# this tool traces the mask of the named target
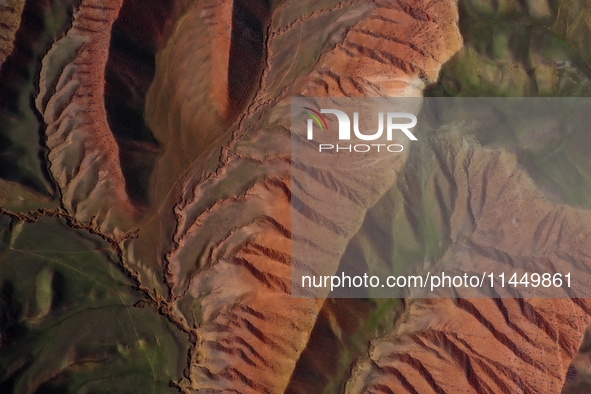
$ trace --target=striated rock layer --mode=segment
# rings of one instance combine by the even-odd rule
[[[444,392],[529,393],[558,393],[562,387],[571,361],[576,354],[586,327],[591,321],[589,301],[579,299],[538,299],[417,299],[407,301],[405,309],[391,332],[371,343],[368,357],[358,360],[347,386],[347,393],[380,392],[440,393]],[[586,252],[591,246],[590,212],[549,203],[516,160],[515,156],[502,149],[485,149],[468,137],[460,137],[452,131],[430,137],[429,144],[439,164],[429,182],[439,186],[438,202],[449,207],[450,244],[436,263],[453,260],[455,267],[481,272],[508,265],[517,271],[522,269],[550,271],[559,267],[577,278],[577,270],[588,271],[591,261]]]
[[[81,221],[96,224],[102,231],[121,235],[126,224],[137,214],[127,195],[119,157],[119,148],[108,126],[104,102],[104,79],[109,47],[111,26],[118,14],[122,1],[88,1],[82,2],[74,17],[73,25],[64,38],[57,41],[44,59],[40,80],[40,91],[35,103],[47,126],[46,133],[47,137],[46,144],[50,151],[48,158],[51,164],[50,169],[61,190],[62,202],[67,210],[76,215]]]
[[[325,96],[420,95],[422,86],[436,79],[438,67],[460,47],[455,3],[446,1],[415,4],[412,8],[394,1],[364,2],[338,2],[316,10],[297,10],[297,4],[285,3],[278,6],[265,29],[266,47],[261,80],[251,103],[233,125],[226,141],[204,141],[211,150],[222,149],[215,172],[202,172],[206,168],[201,158],[191,164],[191,171],[173,186],[183,196],[174,206],[176,228],[172,233],[173,244],[167,246],[167,237],[160,237],[162,247],[166,252],[163,263],[171,301],[198,339],[186,380],[179,384],[186,389],[202,392],[233,391],[244,393],[278,393],[286,390],[325,300],[291,298],[291,265],[300,263],[290,257],[291,242],[305,242],[327,259],[327,269],[335,271],[349,238],[358,230],[365,213],[395,180],[391,171],[364,178],[352,168],[336,175],[333,186],[321,183],[313,190],[303,190],[291,181],[289,120],[290,98],[299,94]],[[162,100],[164,90],[174,92],[174,100],[184,111],[175,125],[172,118],[179,114],[159,111],[157,106],[147,105],[154,112],[150,123],[156,135],[164,135],[166,129],[182,136],[204,125],[196,122],[197,114],[186,109],[198,104],[191,96],[198,83],[180,85],[181,80],[172,79],[172,86],[164,84],[157,64],[157,75],[147,101]],[[303,215],[328,216],[346,230],[329,248],[318,239],[306,239],[291,233],[290,203],[297,199],[304,202],[315,198],[333,203],[329,214],[319,209],[319,205],[304,208]],[[183,47],[182,30],[187,19],[183,19],[158,61],[169,59],[162,71],[173,78],[188,72],[188,63],[171,61]],[[129,264],[136,264],[149,275],[146,267],[149,256],[142,254],[142,236],[130,242]],[[351,177],[367,186],[356,201],[342,198],[338,189],[351,187]],[[319,172],[312,167],[295,165],[301,180],[313,177]],[[209,20],[221,20],[222,16],[213,16],[198,5],[186,15],[201,15]],[[332,234],[327,222],[317,224],[318,232]],[[310,61],[308,46],[323,49]],[[331,38],[320,44],[315,32],[323,32]],[[299,49],[286,47],[295,33]],[[336,218],[335,214],[343,210],[350,212],[349,219]],[[210,13],[231,7],[222,1]],[[226,38],[235,36],[234,32],[228,35],[220,25],[214,25]],[[181,148],[201,149],[205,145],[190,144]],[[229,97],[232,89],[231,75],[228,71]],[[410,42],[404,38],[420,31]],[[404,164],[402,155],[393,166]],[[223,63],[223,54],[212,57]],[[281,73],[297,73],[291,78]],[[285,20],[287,14],[296,20]]]
[[[50,173],[60,187],[62,206],[81,222],[95,226],[99,231],[119,237],[131,230],[133,225],[149,207],[149,180],[156,158],[160,152],[159,145],[143,122],[144,99],[154,73],[154,53],[164,42],[172,27],[171,23],[183,7],[182,2],[146,2],[100,1],[84,0],[74,13],[72,25],[65,36],[56,41],[44,58],[39,83],[39,92],[34,102],[45,123],[46,145],[49,150]],[[141,17],[135,17],[133,13],[140,13]]]
[[[419,201],[437,213],[447,241],[441,257],[482,267],[498,264],[524,264],[537,257],[551,266],[556,260],[570,262],[574,270],[588,268],[588,213],[548,202],[508,150],[487,148],[453,133],[421,137],[435,169],[420,185],[416,162],[406,152],[374,172],[365,171],[347,163],[332,174],[290,156],[290,99],[297,95],[322,97],[421,96],[425,86],[435,81],[443,64],[462,46],[455,0],[388,1],[330,0],[318,2],[215,0],[175,3],[149,2],[163,12],[145,17],[146,35],[141,21],[125,22],[144,3],[128,0],[82,0],[70,29],[45,56],[35,103],[45,122],[50,173],[60,189],[62,206],[83,225],[125,241],[120,258],[136,274],[148,301],[190,336],[192,343],[184,378],[176,384],[184,391],[259,393],[302,392],[457,392],[559,392],[590,318],[586,300],[415,300],[385,313],[376,306],[357,305],[353,302],[291,297],[291,269],[317,270],[290,255],[296,241],[325,262],[324,274],[335,272],[346,247],[357,236],[365,216],[390,192],[400,196],[398,218],[409,228],[416,226],[414,191],[428,186],[439,201]],[[293,234],[290,220],[308,221],[312,230],[307,234]],[[320,355],[312,352],[324,336],[335,351]],[[349,375],[349,368],[370,336],[375,339]],[[363,324],[373,319],[391,321],[383,328]],[[326,382],[307,386],[309,376],[321,376]],[[343,355],[342,366],[322,362]],[[137,228],[138,239],[122,237]],[[460,251],[471,251],[470,262]],[[316,365],[303,365],[314,358]]]

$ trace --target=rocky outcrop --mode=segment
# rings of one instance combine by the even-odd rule
[[[509,149],[487,146],[455,129],[424,137],[420,152],[423,168],[410,153],[382,163],[379,171],[366,171],[345,160],[333,174],[290,156],[290,98],[298,96],[333,97],[421,97],[426,86],[436,81],[442,67],[462,46],[455,0],[388,1],[330,0],[316,2],[219,0],[195,1],[83,0],[73,15],[73,24],[44,57],[35,104],[44,121],[50,173],[60,193],[61,209],[52,212],[100,235],[116,247],[121,266],[146,297],[135,306],[152,306],[192,340],[183,379],[173,383],[186,392],[278,393],[283,392],[524,392],[559,392],[590,320],[590,307],[583,299],[448,299],[408,300],[395,306],[375,301],[330,300],[292,297],[291,271],[318,269],[291,253],[295,242],[323,260],[326,275],[336,271],[346,248],[359,235],[363,219],[393,201],[388,211],[410,235],[394,242],[423,245],[416,212],[425,208],[433,217],[438,237],[437,258],[482,268],[497,264],[522,267],[540,258],[551,267],[556,261],[582,270],[588,268],[588,212],[549,201]],[[293,232],[292,220],[307,221],[309,233]],[[580,354],[569,371],[582,370]],[[325,345],[331,351],[318,355],[318,347]],[[448,85],[473,86],[448,79]],[[566,384],[583,385],[579,376]],[[310,376],[323,377],[310,385]],[[461,56],[473,56],[467,48]]]
[[[378,392],[440,393],[444,392],[537,393],[558,393],[564,383],[571,360],[576,355],[587,326],[591,321],[591,307],[585,299],[512,298],[482,299],[420,299],[408,300],[392,331],[371,343],[368,357],[359,359],[347,385],[347,393]],[[449,230],[450,242],[434,266],[453,261],[453,267],[476,272],[502,270],[508,267],[517,271],[524,269],[569,272],[575,277],[584,277],[591,262],[585,251],[590,247],[589,212],[550,203],[516,161],[515,155],[501,149],[485,149],[469,137],[459,137],[453,130],[430,137],[431,155],[437,162],[425,190],[440,190],[436,195],[427,196],[426,204],[434,207],[438,205],[443,217],[448,208],[449,218],[445,223]],[[405,202],[406,207],[412,205],[416,194]],[[423,155],[423,166],[430,167]]]
[[[148,99],[148,108],[154,109],[151,124],[157,135],[187,135],[196,132],[202,144],[191,142],[196,149],[222,150],[213,172],[206,172],[205,157],[191,163],[191,171],[174,186],[182,196],[174,205],[176,229],[170,234],[174,243],[167,248],[163,263],[171,301],[197,339],[190,370],[181,386],[188,390],[207,392],[222,390],[250,393],[282,393],[291,383],[297,361],[305,348],[324,304],[324,300],[291,298],[290,266],[301,263],[290,258],[291,242],[305,242],[327,257],[327,268],[335,270],[347,242],[359,228],[365,212],[395,179],[390,171],[373,177],[358,173],[357,181],[368,185],[356,200],[341,198],[337,187],[321,183],[316,190],[303,190],[291,181],[289,121],[289,97],[299,94],[327,96],[364,95],[420,95],[422,86],[436,79],[438,67],[458,49],[461,43],[456,24],[455,5],[452,1],[409,6],[387,1],[371,3],[345,2],[306,12],[294,20],[285,20],[287,15],[293,16],[295,4],[286,3],[277,7],[266,30],[264,69],[252,102],[233,124],[227,137],[212,132],[221,126],[206,128],[193,94],[200,85],[175,79],[179,75],[190,75],[188,66],[196,63],[186,56],[184,25],[191,29],[188,16],[182,21],[173,37],[158,59],[167,63],[162,70],[169,79],[157,75]],[[306,193],[334,204],[328,213],[314,205],[305,209],[313,217],[327,216],[346,229],[338,241],[323,244],[319,239],[304,239],[291,233],[290,203],[297,199],[304,202],[310,199]],[[159,111],[157,106],[149,104],[165,97],[164,91],[183,109],[181,115]],[[315,168],[295,165],[299,178],[315,177]],[[345,171],[332,180],[345,188],[353,174]],[[212,18],[216,11],[231,7],[222,3],[198,14]],[[149,256],[136,253],[129,256],[130,263],[139,262],[145,266]],[[322,29],[331,38],[321,43],[312,33]],[[284,43],[301,34],[296,48],[287,49]],[[350,219],[337,218],[330,213],[347,209]],[[310,63],[308,46],[321,49]],[[141,237],[131,243],[139,252],[144,247]],[[410,31],[422,31],[421,35],[407,41]],[[326,222],[318,222],[318,231],[327,232]],[[200,5],[186,14],[197,16]],[[177,116],[176,126],[171,129],[173,116]],[[292,69],[297,75],[286,80]],[[395,166],[404,164],[401,155]],[[404,55],[409,57],[405,62],[397,58]],[[388,80],[377,80],[379,74]]]
[[[11,54],[14,47],[14,43],[16,32],[20,26],[21,16],[24,6],[25,0],[10,0],[0,4],[0,29],[0,68],[6,57]]]
[[[137,212],[125,191],[125,180],[122,173],[118,146],[107,122],[104,100],[104,79],[112,25],[121,7],[121,1],[83,1],[75,15],[73,25],[65,37],[56,42],[43,61],[40,82],[40,91],[35,103],[47,126],[46,132],[49,151],[50,169],[61,190],[62,202],[67,210],[79,217],[82,222],[92,223],[105,231],[120,235],[125,231],[126,224],[132,221]]]

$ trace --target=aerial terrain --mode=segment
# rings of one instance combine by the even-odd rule
[[[324,261],[323,271],[334,272],[346,265],[345,250],[370,264],[379,241],[389,245],[387,263],[442,264],[451,260],[490,271],[496,267],[566,267],[581,278],[591,267],[591,111],[575,113],[579,128],[564,130],[543,119],[536,125],[497,130],[459,125],[423,134],[380,172],[347,167],[333,173],[291,155],[291,100],[295,97],[340,98],[393,97],[591,97],[591,1],[581,0],[0,0],[0,393],[428,393],[591,393],[591,299],[575,297],[387,298],[292,297],[292,267],[314,269],[292,255],[293,243],[305,244]],[[313,223],[309,234],[292,232],[292,221],[301,217]],[[363,222],[373,218],[381,224],[379,237],[364,231]]]

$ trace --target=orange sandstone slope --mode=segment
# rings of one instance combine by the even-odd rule
[[[412,392],[425,393],[460,392],[483,393],[557,393],[561,391],[571,362],[577,353],[587,326],[591,321],[591,306],[586,299],[505,299],[423,299],[407,300],[404,311],[391,331],[372,341],[368,355],[357,361],[347,385],[347,392]],[[487,149],[480,146],[474,139],[452,130],[422,139],[431,148],[432,160],[439,162],[429,179],[429,187],[439,185],[441,193],[437,199],[449,207],[449,245],[435,264],[477,272],[488,272],[505,269],[530,271],[560,269],[576,278],[585,277],[591,264],[587,251],[591,248],[591,214],[587,211],[550,203],[521,166],[517,164],[515,155],[503,149]],[[411,206],[413,201],[405,201],[405,205]]]
[[[36,105],[47,126],[46,131],[51,173],[61,189],[62,202],[66,210],[75,215],[81,222],[95,225],[102,231],[119,236],[125,231],[127,223],[137,214],[127,195],[119,157],[119,148],[108,126],[104,102],[105,69],[108,57],[111,28],[123,2],[119,0],[105,1],[86,0],[82,2],[75,14],[73,24],[66,36],[56,42],[44,59],[40,80],[40,91],[36,99]]]
[[[441,66],[462,46],[456,1],[385,1],[331,0],[316,2],[237,0],[180,1],[155,28],[151,45],[138,44],[140,55],[156,53],[152,71],[136,72],[148,64],[126,60],[124,48],[117,53],[118,23],[133,14],[122,11],[133,1],[82,0],[70,31],[56,42],[43,60],[36,105],[45,122],[51,174],[60,188],[62,208],[98,231],[118,239],[139,228],[138,238],[124,240],[121,259],[137,277],[151,304],[189,335],[193,344],[180,388],[184,391],[262,393],[331,391],[330,383],[306,387],[306,373],[329,380],[340,373],[323,368],[332,356],[346,354],[345,343],[368,316],[358,304],[353,314],[338,301],[290,298],[290,267],[316,269],[290,257],[291,242],[300,242],[326,261],[325,272],[335,272],[345,247],[356,235],[367,212],[387,193],[411,189],[412,173],[401,180],[398,173],[413,172],[406,154],[384,163],[388,170],[369,173],[346,166],[332,177],[308,163],[299,163],[290,156],[290,98],[299,95],[324,97],[420,96],[425,86],[436,80]],[[417,300],[407,302],[401,316],[394,316],[351,370],[346,392],[558,392],[589,320],[589,306],[582,300]],[[548,258],[588,262],[575,252],[587,247],[586,213],[548,203],[507,151],[486,149],[452,133],[426,140],[437,166],[430,182],[449,185],[445,201],[457,201],[448,218],[451,243],[446,256],[461,259],[453,253],[469,249],[480,266],[530,258],[533,249]],[[525,192],[543,217],[520,217],[518,222],[548,235],[544,244],[511,225],[522,199]],[[291,231],[290,204],[297,199],[301,220],[311,221],[311,234],[295,234]],[[121,102],[147,119],[128,128],[116,109]],[[336,352],[310,361],[318,337],[335,344]],[[500,230],[499,245],[483,245],[483,234]],[[506,194],[514,199],[477,198],[477,190],[486,190],[486,196]],[[125,86],[124,100],[110,96],[114,86]],[[584,235],[565,240],[557,236],[562,230]]]
[[[173,303],[196,335],[196,349],[190,373],[182,386],[205,391],[231,389],[241,392],[282,392],[304,387],[295,383],[296,361],[309,346],[311,328],[325,325],[324,319],[334,319],[327,335],[345,339],[333,303],[289,298],[290,280],[288,265],[304,263],[289,258],[289,241],[315,243],[310,249],[325,256],[328,272],[335,269],[344,247],[359,228],[359,222],[380,196],[408,181],[390,177],[387,173],[372,177],[360,171],[338,173],[330,182],[315,168],[290,162],[294,178],[315,177],[321,181],[317,189],[309,190],[289,182],[288,98],[295,95],[324,96],[418,95],[426,82],[436,79],[438,67],[459,47],[453,4],[441,2],[408,5],[383,3],[365,4],[335,19],[360,18],[331,38],[329,49],[307,64],[300,45],[287,46],[290,37],[314,37],[314,21],[331,13],[318,9],[275,28],[272,19],[261,83],[251,104],[237,121],[231,141],[223,147],[218,169],[203,181],[187,178],[182,199],[175,207],[178,226],[164,262]],[[391,331],[372,342],[368,356],[357,361],[345,390],[352,393],[371,392],[559,392],[589,320],[589,306],[582,300],[481,300],[410,300]],[[502,149],[490,150],[451,134],[430,142],[439,167],[436,182],[454,184],[446,200],[456,203],[448,224],[453,240],[446,257],[481,267],[533,258],[538,253],[550,261],[580,261],[584,269],[590,262],[577,251],[588,249],[586,212],[549,204],[523,170],[516,166],[515,157]],[[297,199],[304,202],[314,200],[301,215],[317,219],[315,234],[331,235],[306,239],[289,232],[289,203]],[[364,194],[354,201],[345,199],[338,191],[350,188],[353,181]],[[454,254],[462,248],[471,250],[474,262]],[[496,230],[498,245],[480,245]],[[535,228],[546,235],[544,243],[537,239]],[[277,135],[275,144],[265,138],[271,131]],[[403,168],[405,156],[390,168]],[[560,239],[559,233],[580,235]],[[329,233],[338,227],[340,238]],[[318,364],[308,369],[323,370]],[[530,210],[521,210],[526,201]]]
[[[353,97],[374,96],[393,97],[408,96],[412,97],[421,96],[426,84],[434,82],[437,78],[441,66],[462,44],[455,25],[457,20],[457,3],[450,1],[418,1],[410,3],[398,2],[393,6],[388,6],[385,2],[376,10],[350,28],[342,41],[338,43],[334,49],[323,56],[311,74],[311,79],[301,93],[306,96],[315,97]]]
[[[390,163],[389,171],[372,175],[351,169],[337,175],[333,185],[319,183],[314,190],[304,190],[290,182],[289,98],[299,94],[326,96],[420,95],[422,86],[437,79],[437,70],[460,46],[455,2],[443,1],[408,4],[391,1],[362,2],[356,1],[316,3],[307,8],[297,1],[278,4],[265,24],[266,14],[246,7],[247,2],[234,1],[233,29],[252,29],[228,33],[222,25],[224,17],[214,13],[230,8],[225,2],[196,3],[179,22],[167,45],[157,57],[157,74],[147,99],[149,123],[155,134],[164,138],[165,152],[156,170],[155,184],[171,184],[164,174],[171,174],[180,160],[190,165],[178,182],[155,193],[169,193],[161,198],[165,207],[172,203],[175,218],[170,218],[169,209],[160,209],[159,220],[146,224],[138,239],[128,242],[127,263],[149,279],[156,264],[166,271],[165,285],[171,293],[160,300],[178,319],[180,325],[194,336],[195,346],[187,376],[179,385],[190,392],[234,391],[244,393],[278,393],[286,390],[315,324],[331,314],[318,315],[325,301],[290,297],[290,266],[300,263],[290,259],[290,242],[304,242],[327,259],[326,269],[335,271],[347,242],[359,228],[365,213],[395,180],[393,169],[403,165],[403,155]],[[257,37],[265,40],[259,70],[252,73],[260,76],[241,112],[228,120],[219,119],[233,112],[223,110],[228,102],[211,84],[221,76],[207,76],[216,71],[228,76],[228,97],[244,90],[249,81],[230,79],[247,48],[236,48],[227,56],[215,53],[215,49],[246,45]],[[338,238],[323,224],[315,224],[316,234],[325,234],[326,245],[319,239],[305,239],[306,235],[290,233],[290,202],[296,198],[308,205],[302,216],[328,216],[344,230]],[[359,198],[352,200],[341,198],[339,190],[352,187],[351,178],[361,186]],[[216,48],[197,46],[189,37],[204,37],[217,33]],[[146,250],[155,243],[165,252],[165,260],[152,262]],[[318,170],[302,164],[296,169],[301,180],[319,175]],[[204,66],[202,74],[197,73],[191,55],[202,61],[219,62],[213,71]],[[204,104],[218,112],[204,111],[202,92],[208,92],[211,102]],[[259,25],[239,20],[245,13],[259,21]],[[224,38],[233,37],[236,43],[221,45]],[[174,153],[167,153],[171,141],[177,141]],[[341,211],[349,212],[348,218],[339,217]],[[323,203],[312,206],[314,198]]]
[[[142,121],[144,96],[153,78],[153,53],[162,46],[171,28],[171,22],[183,8],[181,2],[168,2],[157,0],[143,2],[115,0],[107,1],[83,0],[73,12],[72,25],[64,36],[58,39],[43,58],[35,104],[46,125],[45,133],[50,173],[59,187],[62,208],[84,225],[89,225],[110,237],[119,238],[129,232],[149,207],[148,194],[148,178],[160,147]]]

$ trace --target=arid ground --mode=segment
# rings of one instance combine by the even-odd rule
[[[492,131],[481,127],[452,127],[425,134],[378,172],[347,167],[331,172],[295,157],[291,149],[291,99],[295,97],[591,97],[591,1],[575,0],[0,0],[0,393],[435,393],[591,393],[591,300],[583,298],[293,298],[291,268],[315,269],[291,255],[294,244],[304,244],[329,273],[347,264],[345,250],[370,262],[378,245],[392,245],[383,261],[472,264],[479,269],[565,266],[581,279],[591,270],[591,136],[585,111],[576,130],[562,130],[550,111],[537,126]],[[308,220],[311,233],[292,232],[292,220]],[[362,231],[364,221],[374,218],[381,228],[378,235]]]

